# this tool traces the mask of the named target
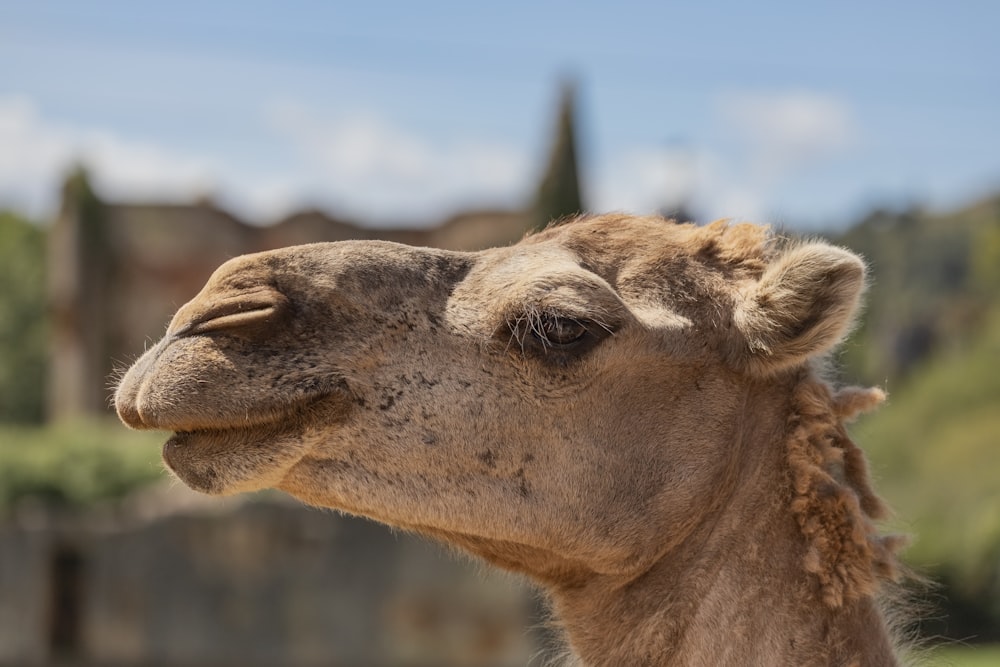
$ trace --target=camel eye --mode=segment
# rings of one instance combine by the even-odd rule
[[[610,325],[596,321],[539,309],[528,310],[508,320],[505,327],[496,330],[496,337],[506,351],[532,356],[549,364],[566,365],[582,357],[614,332]]]
[[[585,324],[573,318],[560,317],[552,314],[544,314],[539,319],[536,325],[532,329],[532,333],[542,344],[553,346],[568,346],[578,342],[586,336],[589,330]]]

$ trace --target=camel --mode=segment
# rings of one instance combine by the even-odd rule
[[[720,221],[704,226],[616,214],[561,221],[508,247],[459,253],[369,240],[305,245],[234,258],[220,267],[199,294],[176,313],[164,338],[134,363],[115,391],[116,412],[130,428],[174,431],[162,450],[166,465],[188,486],[212,495],[278,488],[314,506],[328,507],[436,538],[535,581],[546,592],[574,663],[593,666],[895,665],[900,659],[881,601],[900,572],[897,537],[880,535],[876,523],[887,511],[870,484],[864,455],[847,434],[845,423],[884,398],[877,389],[835,388],[826,380],[825,361],[852,326],[866,282],[865,265],[855,254],[822,242],[789,242],[758,225]]]

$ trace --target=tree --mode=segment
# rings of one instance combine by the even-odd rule
[[[39,422],[44,418],[47,339],[48,331],[46,285],[46,235],[43,229],[12,213],[0,213],[0,421]]]
[[[577,146],[575,122],[575,86],[567,82],[562,88],[555,136],[547,169],[539,186],[532,208],[532,226],[538,230],[554,220],[580,213],[586,210],[582,198],[577,163]]]

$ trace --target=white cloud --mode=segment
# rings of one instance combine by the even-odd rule
[[[442,215],[445,210],[473,202],[491,201],[517,205],[525,195],[533,174],[526,151],[498,142],[464,139],[432,142],[394,126],[373,114],[358,114],[329,119],[319,117],[315,111],[298,105],[284,104],[270,109],[268,120],[271,127],[295,147],[303,162],[308,183],[302,184],[311,190],[322,192],[325,199],[341,202],[377,219],[403,221]]]
[[[259,220],[272,220],[304,205],[318,205],[367,221],[385,224],[414,224],[436,220],[461,207],[486,203],[516,205],[526,201],[537,174],[536,152],[500,141],[466,137],[428,139],[369,112],[328,116],[297,104],[273,105],[264,115],[258,161],[208,153],[191,155],[152,140],[127,137],[107,129],[71,125],[46,118],[27,97],[0,97],[0,206],[14,206],[37,216],[53,213],[61,179],[70,165],[81,160],[87,164],[100,191],[111,199],[185,200],[209,192],[241,214]],[[591,170],[591,206],[596,210],[657,211],[685,206],[704,217],[729,216],[762,220],[775,213],[775,201],[806,170],[817,169],[856,144],[858,133],[849,104],[829,95],[799,92],[774,94],[736,93],[720,96],[706,136],[712,143],[683,145],[615,147]]]
[[[856,142],[857,130],[853,114],[845,100],[831,95],[807,92],[773,93],[733,93],[720,97],[718,112],[723,124],[735,132],[738,137],[750,150],[754,167],[771,172],[781,172],[801,166],[816,163],[849,149]]]
[[[664,148],[660,149],[630,149],[612,159],[606,168],[598,171],[595,198],[593,205],[596,210],[622,210],[640,213],[651,213],[689,204],[699,183],[704,179],[700,157],[694,150],[683,148]]]
[[[767,211],[762,192],[741,184],[733,172],[733,163],[714,151],[703,149],[669,147],[660,149],[637,149],[628,151],[612,162],[598,180],[596,208],[600,210],[622,210],[643,214],[676,211],[683,208],[690,213],[710,218],[725,216],[761,220]]]
[[[40,120],[34,107],[27,98],[15,96],[0,99],[0,178],[0,205],[13,205],[34,214],[40,213],[51,196],[50,189],[55,186],[52,177],[55,172],[65,167],[70,158],[69,133],[60,128],[44,127]]]
[[[187,199],[194,195],[213,191],[219,169],[207,157],[182,155],[150,143],[128,140],[106,131],[85,131],[80,137],[78,153],[82,162],[93,169],[95,183],[102,193],[111,198],[134,199]]]
[[[705,217],[735,216],[743,219],[764,220],[775,214],[776,202],[781,191],[803,171],[818,168],[855,145],[859,137],[854,116],[845,100],[817,93],[795,92],[770,94],[754,93],[734,93],[721,95],[707,136],[714,138],[736,138],[735,142],[716,141],[700,145],[629,149],[612,158],[606,168],[599,170],[596,182],[596,208],[626,210],[645,213],[684,206]]]
[[[244,214],[259,220],[273,219],[303,205],[327,205],[334,210],[396,224],[434,220],[463,205],[484,201],[517,205],[533,175],[526,153],[501,143],[467,139],[433,143],[369,115],[355,115],[331,122],[306,109],[286,104],[269,112],[262,142],[293,157],[277,164],[267,152],[254,164],[232,158],[184,153],[156,142],[127,137],[107,129],[75,126],[46,119],[28,97],[0,97],[0,206],[13,206],[37,217],[54,213],[59,182],[74,163],[85,163],[99,192],[111,199],[138,200],[187,200],[210,193]]]
[[[126,139],[106,130],[76,127],[46,120],[29,98],[18,96],[0,98],[0,198],[2,205],[13,205],[35,216],[50,215],[54,210],[56,192],[61,178],[74,163],[84,163],[91,169],[95,183],[102,193],[113,198],[141,198],[172,199],[185,198],[211,190],[215,169],[209,160],[201,157],[183,156],[152,143]]]

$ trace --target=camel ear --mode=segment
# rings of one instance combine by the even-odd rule
[[[828,351],[844,338],[853,324],[865,286],[865,266],[859,257],[848,251],[822,243],[811,243],[794,248],[776,259],[757,282],[744,293],[734,312],[734,322],[741,338],[738,364],[758,373],[769,373],[802,363],[808,358]]]

